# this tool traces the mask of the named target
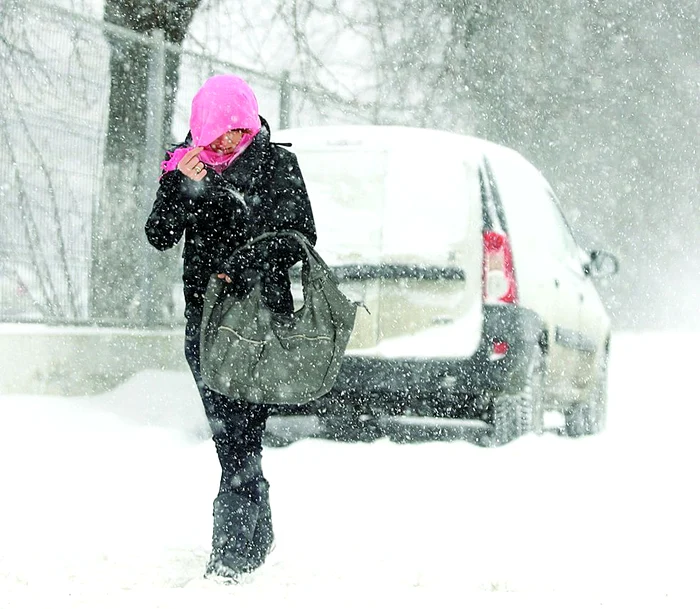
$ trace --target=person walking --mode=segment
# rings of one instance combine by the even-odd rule
[[[270,125],[259,115],[255,94],[246,82],[236,75],[220,75],[209,78],[193,98],[187,139],[167,152],[154,205],[144,228],[149,242],[160,251],[174,247],[184,235],[183,270],[186,326],[185,355],[201,397],[221,467],[220,487],[213,506],[212,551],[204,574],[235,580],[261,566],[270,552],[274,538],[269,496],[269,484],[262,471],[262,439],[270,407],[231,399],[204,386],[200,373],[200,331],[205,290],[212,275],[228,283],[233,293],[243,297],[259,281],[266,306],[276,313],[292,315],[294,308],[288,271],[303,255],[297,240],[287,237],[268,238],[236,253],[238,247],[263,233],[289,229],[301,232],[315,245],[316,228],[304,180],[294,153],[270,141]]]

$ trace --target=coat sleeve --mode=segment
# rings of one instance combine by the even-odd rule
[[[149,243],[159,250],[165,250],[174,246],[181,238],[185,229],[187,214],[185,203],[185,193],[183,192],[185,175],[175,169],[162,175],[154,204],[145,226],[145,231]]]
[[[296,156],[290,152],[284,150],[285,154],[278,161],[275,168],[270,196],[273,211],[267,231],[295,230],[305,235],[312,245],[316,244],[317,234],[312,210],[306,187]],[[253,274],[285,272],[297,262],[302,259],[303,251],[297,240],[290,237],[281,237],[263,241],[234,254],[225,264],[223,272],[231,276],[242,273]]]
[[[219,175],[210,170],[201,182],[192,181],[176,169],[162,174],[153,208],[145,226],[146,235],[150,243],[159,250],[169,249],[179,242],[187,225],[197,221],[211,224],[216,221],[231,224],[235,216],[240,221],[246,215],[244,206]]]

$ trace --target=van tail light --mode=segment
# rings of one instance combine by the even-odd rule
[[[504,303],[517,305],[518,299],[517,287],[513,263],[512,250],[507,235],[489,231],[483,233],[484,252],[483,259],[483,275],[482,279],[483,289],[483,303],[493,304]]]
[[[489,355],[489,360],[493,362],[494,361],[498,361],[506,357],[507,354],[510,349],[509,343],[505,341],[493,340],[491,352]]]

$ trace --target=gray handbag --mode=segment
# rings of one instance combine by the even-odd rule
[[[339,289],[336,277],[302,233],[287,230],[261,235],[241,247],[247,247],[258,241],[276,236],[288,236],[298,239],[304,253],[302,276],[304,305],[290,316],[276,314],[265,305],[261,296],[261,283],[257,283],[250,293],[241,299],[227,292],[225,282],[212,275],[205,295],[200,340],[200,368],[203,381],[210,388],[229,397],[254,403],[277,404],[302,404],[326,394],[333,386],[354,325],[358,304],[350,301]]]

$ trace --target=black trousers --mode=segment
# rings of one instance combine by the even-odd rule
[[[200,322],[199,316],[190,316],[186,328],[185,355],[197,385],[211,429],[222,472],[219,493],[233,492],[242,495],[257,504],[265,500],[261,495],[261,491],[269,486],[263,476],[261,464],[262,442],[263,434],[269,413],[267,406],[229,398],[206,387],[202,381],[200,370],[200,349],[199,344]]]

